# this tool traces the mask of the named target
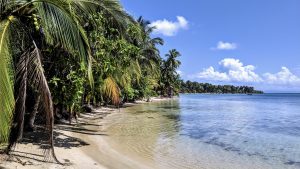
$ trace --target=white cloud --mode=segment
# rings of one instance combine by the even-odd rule
[[[265,73],[260,76],[255,71],[255,66],[251,65],[244,65],[240,60],[232,58],[225,58],[219,62],[220,69],[218,70],[211,66],[205,69],[199,73],[194,77],[201,79],[201,80],[221,82],[232,82],[257,84],[267,87],[265,88],[270,88],[274,87],[278,88],[283,87],[300,87],[300,77],[294,74],[286,67],[282,67],[280,71],[276,73]]]
[[[225,58],[219,62],[220,67],[225,71],[221,72],[217,71],[212,67],[208,68],[203,70],[202,72],[198,73],[196,77],[207,80],[212,81],[221,81],[240,82],[258,82],[262,81],[262,80],[259,75],[258,75],[254,72],[255,68],[253,65],[248,65],[244,66],[242,62],[239,61],[241,60],[230,58]]]
[[[174,22],[166,20],[167,19],[161,20],[157,20],[150,24],[150,26],[154,26],[156,29],[155,28],[154,33],[158,34],[162,34],[166,36],[175,36],[180,29],[187,29],[188,27],[188,21],[182,16],[177,16],[177,21]]]
[[[175,71],[178,73],[176,74],[179,74],[181,76],[185,75],[183,74],[185,73],[180,70]]]
[[[232,43],[228,42],[219,41],[217,45],[217,47],[210,48],[213,50],[233,50],[237,49],[237,45],[236,43]]]
[[[263,76],[265,77],[265,82],[269,84],[286,85],[300,85],[300,78],[295,75],[286,67],[282,67],[280,72],[273,74],[269,73],[265,73]]]
[[[207,80],[212,81],[228,81],[230,80],[227,74],[225,73],[220,72],[216,71],[215,70],[211,65],[209,68],[205,69],[196,76],[198,78]]]

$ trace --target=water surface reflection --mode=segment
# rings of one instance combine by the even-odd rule
[[[152,164],[156,168],[300,168],[300,128],[298,124],[300,117],[300,95],[266,95],[249,96],[245,95],[183,95],[178,99],[167,101],[145,104],[140,105],[128,108],[125,112],[120,114],[120,120],[109,128],[110,135],[112,135],[111,142],[127,154],[138,158],[142,158]]]

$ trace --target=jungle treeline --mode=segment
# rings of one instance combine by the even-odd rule
[[[263,94],[263,91],[255,90],[254,87],[244,86],[223,85],[215,85],[208,83],[202,83],[189,81],[183,82],[182,80],[181,84],[181,88],[180,92],[183,93],[208,93],[227,94]]]
[[[180,91],[180,78],[176,71],[180,64],[178,58],[181,54],[175,49],[171,49],[167,54],[161,54],[158,47],[164,44],[163,39],[152,34],[155,27],[150,27],[150,22],[141,17],[135,18],[129,15],[123,8],[119,1],[114,0],[3,0],[0,3],[0,144],[7,145],[6,154],[18,143],[22,140],[24,132],[34,132],[37,126],[43,128],[48,135],[49,151],[55,160],[53,145],[53,128],[55,123],[64,119],[71,121],[89,106],[115,105],[117,107],[125,102],[134,101],[138,99],[148,99],[152,96],[164,96],[171,97]]]

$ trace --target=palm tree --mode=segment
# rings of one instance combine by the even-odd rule
[[[24,125],[25,105],[27,92],[29,85],[38,91],[42,110],[46,118],[46,123],[45,127],[49,134],[49,143],[52,156],[57,161],[54,153],[53,142],[53,108],[51,95],[45,75],[42,62],[43,58],[41,50],[51,46],[59,46],[63,49],[69,52],[74,56],[78,56],[78,61],[82,61],[90,70],[91,66],[91,54],[89,44],[84,30],[81,25],[87,23],[87,19],[97,10],[104,10],[114,18],[116,22],[120,27],[124,26],[127,21],[128,16],[122,9],[118,1],[112,0],[103,0],[99,1],[95,0],[1,0],[0,3],[0,114],[0,142],[9,142],[7,153],[22,137]],[[89,79],[92,85],[92,76],[90,71],[88,71]],[[91,20],[90,23],[95,23]]]
[[[144,17],[139,17],[137,20],[137,25],[140,32],[139,36],[136,36],[132,37],[131,41],[139,48],[139,55],[136,56],[136,62],[138,63],[141,70],[142,78],[133,85],[136,86],[136,87],[142,89],[139,97],[148,97],[150,93],[149,94],[149,90],[153,90],[158,84],[157,82],[159,78],[160,70],[159,68],[161,60],[159,49],[158,50],[157,45],[163,45],[164,43],[163,39],[156,37],[152,38],[151,35],[155,27],[151,26],[149,21],[148,21],[142,18]]]
[[[164,43],[163,39],[162,39],[159,37],[151,38],[151,35],[154,29],[157,29],[154,27],[150,26],[150,22],[146,20],[145,20],[141,17],[139,17],[137,21],[140,26],[142,32],[142,36],[139,45],[141,49],[142,56],[140,57],[140,61],[143,67],[153,70],[159,70],[157,69],[156,69],[160,62],[160,55],[157,45],[163,45]]]
[[[164,84],[164,88],[167,89],[167,94],[170,98],[171,97],[173,96],[174,88],[178,87],[179,76],[177,72],[176,73],[176,69],[180,66],[181,63],[177,58],[182,55],[175,49],[171,49],[167,55],[166,53],[167,60],[163,62],[162,69],[162,83]]]

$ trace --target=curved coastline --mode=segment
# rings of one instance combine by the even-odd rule
[[[121,109],[101,108],[97,109],[92,113],[83,113],[79,119],[79,123],[75,125],[56,125],[55,133],[59,133],[56,138],[55,145],[58,158],[65,164],[63,165],[42,162],[42,156],[37,154],[37,150],[41,151],[40,146],[29,143],[24,143],[19,145],[14,153],[15,157],[4,163],[0,164],[0,168],[23,168],[27,169],[44,168],[67,168],[93,168],[125,169],[154,168],[160,169],[169,168],[179,169],[186,168],[204,168],[208,169],[213,168],[265,168],[290,168],[290,169],[299,167],[297,163],[286,161],[295,159],[291,157],[282,160],[281,155],[275,156],[270,155],[272,148],[263,149],[262,144],[251,146],[253,142],[252,136],[259,136],[258,139],[262,138],[266,133],[259,132],[253,135],[247,131],[241,134],[235,132],[235,129],[248,127],[252,124],[251,119],[253,110],[239,109],[235,110],[235,108],[243,105],[240,97],[246,98],[250,98],[250,102],[246,101],[249,105],[253,105],[251,100],[253,96],[231,96],[239,98],[237,100],[227,99],[221,95],[217,98],[213,98],[203,95],[200,97],[205,97],[206,102],[202,104],[189,95],[182,95],[179,101],[176,97],[174,101],[166,101],[170,99],[154,99],[152,103],[137,102],[139,104],[127,104]],[[218,135],[221,137],[210,137],[210,135],[203,139],[197,139],[204,133],[198,132],[194,133],[193,130],[182,130],[182,127],[188,127],[192,124],[189,118],[190,113],[197,113],[208,114],[200,110],[209,111],[217,100],[224,112],[215,116],[225,115],[222,119],[229,118],[238,122],[232,123],[233,133],[238,135]],[[217,120],[211,119],[206,119],[204,123],[195,123],[199,125],[199,130],[204,129],[204,132],[214,132],[213,125],[211,131],[205,127],[210,127]],[[266,144],[271,144],[278,148],[276,141],[266,142]],[[232,103],[232,107],[228,107],[229,104]],[[235,139],[231,142],[227,139]],[[275,133],[272,137],[279,135]],[[272,97],[267,94],[266,97]]]
[[[82,113],[76,125],[72,126],[65,124],[60,124],[55,127],[55,133],[57,133],[57,137],[55,139],[55,148],[57,157],[64,165],[53,163],[51,159],[44,159],[43,154],[43,150],[40,145],[28,142],[19,144],[11,154],[11,157],[4,154],[0,154],[0,169],[13,169],[17,168],[28,169],[46,169],[50,168],[61,169],[79,169],[83,168],[98,169],[116,169],[120,168],[125,169],[144,168],[146,169],[154,167],[152,165],[141,159],[135,159],[131,157],[123,155],[123,153],[118,150],[114,149],[114,147],[109,144],[109,136],[106,131],[107,128],[117,122],[116,118],[128,107],[146,103],[145,101],[137,101],[135,104],[129,103],[124,105],[125,108],[118,109],[106,108],[105,107],[96,109],[91,113]],[[152,98],[152,102],[165,100],[169,100],[169,98]]]

